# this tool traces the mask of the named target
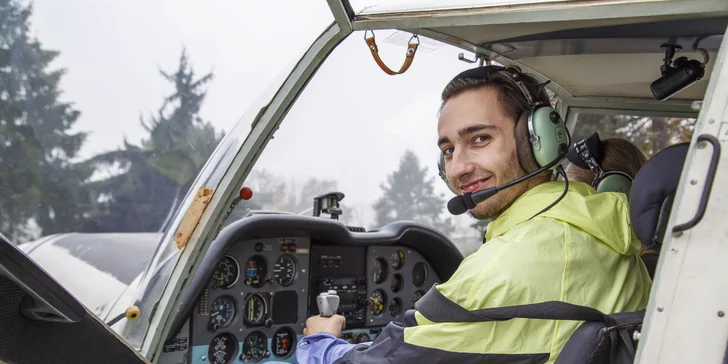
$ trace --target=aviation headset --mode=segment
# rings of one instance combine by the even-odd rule
[[[465,71],[456,76],[452,81],[471,78],[491,81],[497,76],[505,76],[505,80],[518,88],[526,99],[530,108],[522,113],[515,126],[515,134],[519,164],[528,174],[550,164],[554,165],[547,170],[552,170],[559,166],[559,163],[553,163],[568,147],[570,143],[570,136],[563,120],[557,111],[549,104],[538,100],[530,91],[522,79],[523,74],[516,67],[490,66],[483,66]],[[445,167],[444,154],[440,153],[438,161],[438,174],[452,192],[457,194],[457,190],[448,182]],[[543,92],[543,88],[548,82],[540,85],[539,93]],[[530,143],[530,148],[520,148],[526,143]]]
[[[634,179],[627,173],[620,171],[613,171],[605,172],[600,165],[603,161],[604,155],[604,145],[596,132],[586,138],[574,144],[569,150],[567,158],[570,162],[583,169],[589,169],[596,175],[591,184],[598,192],[622,192],[629,196],[632,184]]]

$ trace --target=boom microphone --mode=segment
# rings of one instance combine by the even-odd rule
[[[560,162],[567,154],[563,149],[561,149],[557,158],[551,161],[551,162],[535,171],[500,186],[493,187],[473,193],[469,192],[454,197],[448,202],[447,207],[449,212],[454,215],[459,215],[464,213],[468,210],[472,209],[478,204],[493,196],[502,190],[523,182],[528,180],[548,170]]]

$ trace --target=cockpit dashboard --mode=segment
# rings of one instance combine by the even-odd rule
[[[335,290],[340,299],[337,313],[346,317],[346,327],[341,338],[352,343],[372,341],[389,322],[402,320],[405,311],[414,307],[414,303],[432,286],[449,278],[462,260],[462,255],[452,242],[436,230],[414,222],[397,222],[374,231],[348,227],[337,220],[305,216],[265,215],[247,218],[234,223],[222,230],[209,249],[182,302],[178,315],[173,322],[173,331],[176,335],[166,340],[160,363],[200,363],[207,364],[295,362],[294,351],[303,336],[306,318],[319,314],[316,298],[322,291]]]

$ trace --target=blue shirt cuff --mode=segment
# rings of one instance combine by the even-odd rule
[[[343,356],[357,345],[351,344],[346,341],[328,333],[318,333],[312,335],[306,336],[301,339],[296,348],[296,363],[305,364],[327,364],[332,363]]]

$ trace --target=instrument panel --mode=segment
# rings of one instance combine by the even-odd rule
[[[341,300],[336,313],[345,316],[347,323],[341,338],[352,343],[372,341],[390,321],[403,321],[405,312],[431,287],[454,272],[462,257],[452,243],[434,230],[409,223],[393,224],[375,232],[351,232],[339,222],[318,218],[288,217],[245,218],[237,227],[241,231],[253,225],[245,234],[235,230],[234,224],[222,231],[205,256],[204,260],[179,306],[179,311],[185,315],[174,319],[172,328],[177,334],[166,341],[160,364],[190,363],[213,364],[246,363],[295,363],[295,347],[303,337],[303,330],[308,317],[319,314],[316,298],[321,291],[336,290]],[[282,228],[273,224],[277,219],[287,223],[288,228]],[[257,223],[265,226],[255,228]]]
[[[267,359],[284,360],[291,357],[295,346],[303,331],[303,324],[307,318],[308,282],[310,246],[309,238],[274,238],[236,242],[214,269],[211,281],[201,295],[196,309],[191,318],[193,362],[216,364],[225,364],[237,362],[263,363]]]
[[[354,343],[374,340],[382,328],[391,321],[401,319],[406,310],[414,307],[414,302],[439,279],[419,253],[410,248],[397,246],[353,247],[312,244],[310,239],[305,237],[283,237],[238,242],[232,246],[214,269],[211,280],[199,299],[198,305],[191,318],[192,362],[213,364],[283,362],[294,362],[294,348],[303,335],[303,328],[308,317],[319,314],[315,299],[320,292],[335,289],[341,299],[337,313],[347,318],[347,328],[341,338]]]

